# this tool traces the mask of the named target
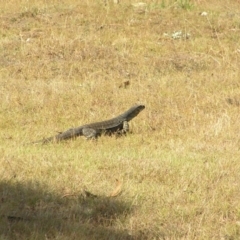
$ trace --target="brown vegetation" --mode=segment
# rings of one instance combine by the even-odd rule
[[[0,91],[0,127],[1,131],[0,144],[0,239],[7,239],[229,239],[240,239],[240,176],[240,127],[239,123],[240,111],[240,76],[239,72],[240,52],[239,40],[240,18],[238,1],[166,1],[145,1],[145,6],[132,6],[136,1],[121,0],[118,5],[111,1],[89,0],[37,1],[0,1]],[[59,131],[84,124],[106,119],[119,114],[135,103],[145,104],[146,109],[130,123],[132,133],[120,138],[105,136],[95,141],[87,141],[83,138],[57,144],[33,145],[26,143],[54,135]]]

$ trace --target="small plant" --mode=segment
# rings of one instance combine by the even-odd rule
[[[167,8],[172,6],[176,6],[176,5],[181,8],[187,10],[189,10],[193,8],[193,5],[190,0],[175,0],[171,1],[161,0],[160,3],[154,3],[150,5],[150,9],[162,9]]]
[[[166,6],[165,0],[162,0],[161,3],[161,8],[165,8]]]
[[[162,0],[161,3],[153,3],[149,5],[151,6],[149,6],[151,10],[163,9],[167,7],[167,5],[165,1],[166,0]]]
[[[190,0],[181,0],[177,1],[178,4],[182,9],[189,10],[193,8],[193,5]]]

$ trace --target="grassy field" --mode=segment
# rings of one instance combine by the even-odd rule
[[[203,239],[240,240],[240,54],[240,2],[232,0],[224,1],[145,0],[146,5],[136,5],[136,1],[123,0],[116,4],[109,0],[63,0],[59,1],[12,0],[0,2],[0,130],[0,240],[21,239],[137,239]],[[25,144],[83,124],[108,119],[121,113],[137,103],[146,105],[146,109],[130,122],[131,132],[123,137],[103,136],[96,141],[87,141],[82,137],[68,141],[43,145]]]

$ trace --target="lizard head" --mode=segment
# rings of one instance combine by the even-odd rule
[[[127,111],[128,113],[126,116],[126,120],[129,121],[135,117],[144,109],[145,109],[145,106],[143,105],[135,105],[132,107]]]

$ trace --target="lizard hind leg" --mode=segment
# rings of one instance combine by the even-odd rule
[[[91,128],[83,128],[82,132],[84,136],[88,139],[92,139],[97,137],[97,131],[95,129]]]

